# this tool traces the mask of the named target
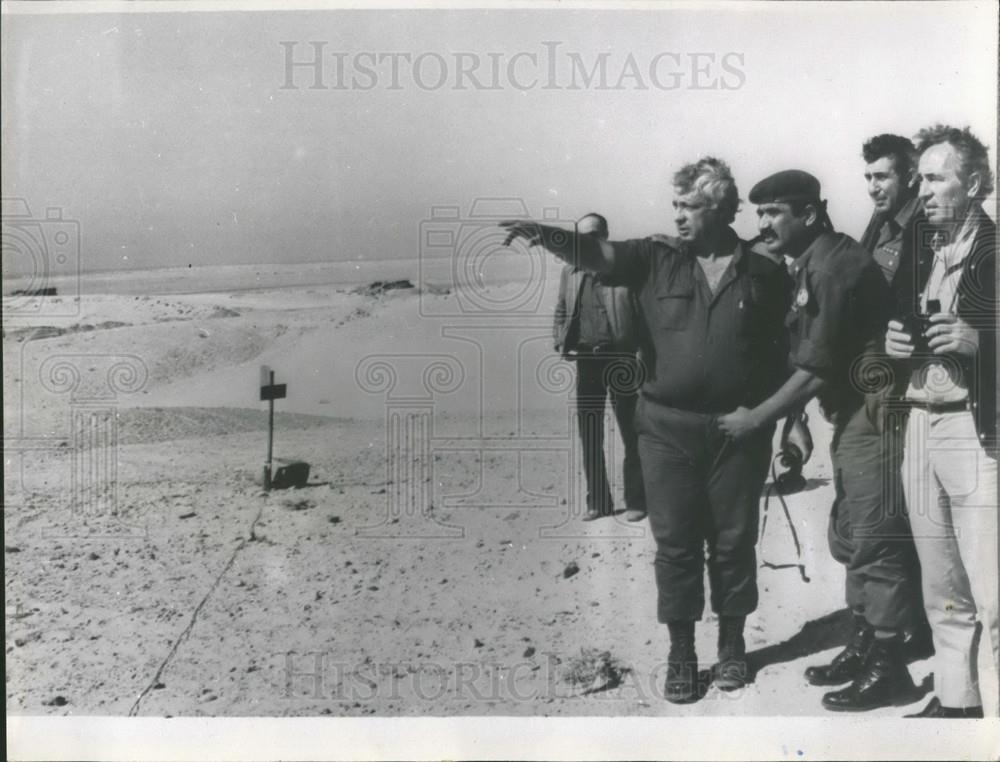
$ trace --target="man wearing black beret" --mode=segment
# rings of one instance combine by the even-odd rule
[[[812,684],[829,685],[851,681],[846,688],[824,694],[822,704],[833,711],[861,711],[913,701],[918,697],[904,659],[903,634],[912,619],[912,548],[896,538],[910,536],[904,517],[884,511],[883,477],[889,455],[866,407],[862,380],[866,364],[876,349],[892,302],[886,281],[871,255],[850,237],[833,231],[816,177],[801,170],[785,170],[760,181],[751,191],[748,199],[757,205],[758,225],[765,247],[795,260],[789,271],[795,283],[792,305],[785,322],[790,331],[792,375],[778,391],[753,408],[741,407],[719,419],[720,428],[736,441],[773,424],[815,396],[834,427],[831,449],[836,495],[831,514],[829,535],[832,548],[848,542],[852,552],[846,556],[848,602],[860,619],[853,639],[831,665],[810,668],[805,676]]]

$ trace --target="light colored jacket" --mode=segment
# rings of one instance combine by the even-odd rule
[[[612,286],[602,285],[599,281],[595,293],[604,305],[607,314],[614,343],[613,350],[619,352],[634,352],[637,347],[637,312],[634,298],[629,288],[622,286]],[[567,357],[566,339],[573,322],[579,320],[579,300],[583,279],[588,273],[567,264],[561,271],[559,293],[556,305],[553,332],[555,350]]]

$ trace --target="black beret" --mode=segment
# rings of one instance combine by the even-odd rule
[[[801,170],[792,169],[782,171],[771,175],[757,183],[751,190],[749,194],[749,202],[757,204],[779,202],[793,200],[820,200],[820,184],[817,178],[811,174]]]

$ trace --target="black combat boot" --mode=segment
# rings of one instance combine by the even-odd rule
[[[720,690],[731,691],[744,687],[748,679],[745,643],[743,635],[745,616],[736,617],[722,616],[719,622],[718,649],[718,662],[714,669],[715,683]]]
[[[668,656],[665,698],[672,703],[689,703],[698,699],[697,681],[698,665],[695,649],[695,622],[691,620],[677,620],[668,622],[670,637],[670,648]]]
[[[839,685],[854,680],[862,671],[875,631],[863,616],[854,614],[855,629],[851,639],[845,648],[827,665],[810,666],[805,671],[805,677],[810,684],[818,686],[826,686]]]
[[[851,684],[843,689],[825,694],[821,704],[831,711],[866,711],[883,707],[910,703],[920,695],[905,665],[902,638],[898,635],[888,639],[874,638],[863,669]]]

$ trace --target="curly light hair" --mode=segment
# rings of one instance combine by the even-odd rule
[[[713,207],[717,209],[726,224],[730,224],[734,220],[740,204],[739,194],[729,166],[726,162],[711,156],[707,156],[684,166],[673,175],[673,185],[682,194],[697,192],[710,202]]]

